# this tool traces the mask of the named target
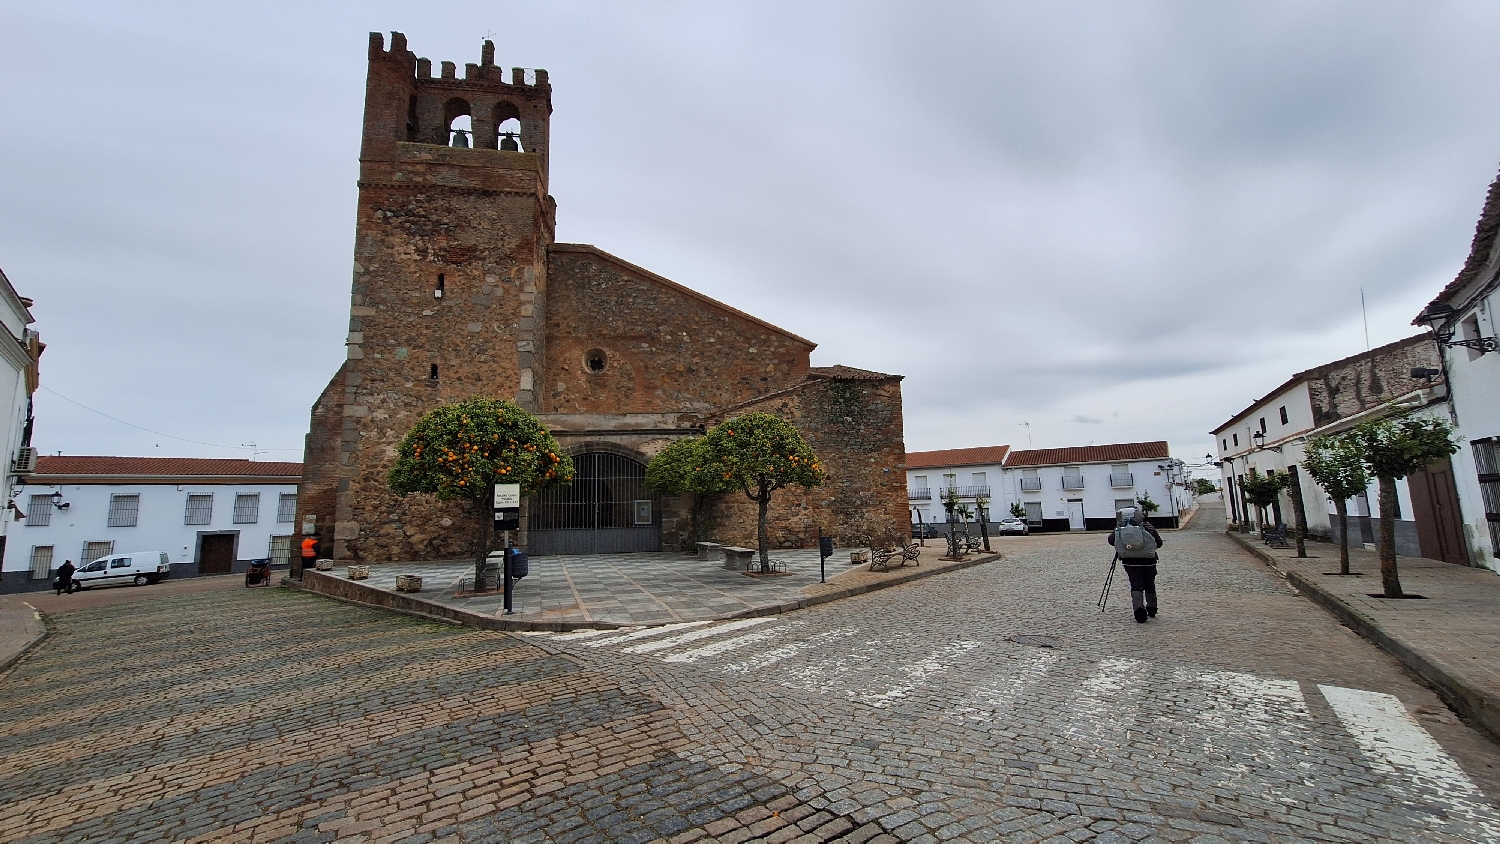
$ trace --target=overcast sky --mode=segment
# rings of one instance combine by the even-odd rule
[[[344,354],[367,32],[402,30],[419,57],[473,63],[489,33],[500,65],[548,68],[554,89],[551,172],[560,241],[590,243],[820,343],[814,365],[842,364],[902,374],[909,450],[1000,444],[1047,447],[1166,438],[1189,461],[1211,449],[1208,431],[1299,370],[1365,350],[1359,290],[1368,298],[1369,341],[1376,346],[1415,333],[1408,321],[1461,267],[1500,154],[1500,3],[944,3],[810,2],[48,3],[0,1],[0,266],[33,308],[45,343],[35,443],[44,453],[215,456],[299,460],[310,407]]]

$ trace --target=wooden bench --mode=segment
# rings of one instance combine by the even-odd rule
[[[913,540],[903,537],[900,546],[889,548],[876,548],[872,546],[870,550],[870,564],[869,571],[889,571],[892,563],[898,566],[903,566],[909,561],[916,565],[920,565],[919,559],[921,546]]]
[[[748,565],[753,559],[757,552],[753,549],[731,546],[721,546],[724,557],[724,567],[729,570],[746,570]]]

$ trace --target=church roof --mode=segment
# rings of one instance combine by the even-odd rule
[[[634,264],[589,244],[552,243],[548,247],[549,252],[569,252],[589,254],[609,262],[637,276],[698,300],[716,309],[749,321],[808,346],[809,350],[816,348],[817,344],[779,327]]]
[[[810,367],[807,372],[812,376],[843,380],[878,380],[903,379],[904,376],[881,373],[842,365],[835,365],[824,367]]]

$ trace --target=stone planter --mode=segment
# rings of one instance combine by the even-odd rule
[[[321,571],[332,571],[334,568],[334,561],[330,559],[317,559],[315,565],[316,570]]]
[[[850,552],[850,564],[857,564],[868,563],[870,560],[870,552],[867,550],[858,550]]]
[[[407,592],[411,593],[420,592],[422,588],[422,580],[421,576],[411,575],[398,575],[396,581],[396,589],[400,592]]]
[[[369,575],[369,570],[368,566],[360,565],[352,565],[347,568],[347,576],[349,580],[360,580],[367,579]]]

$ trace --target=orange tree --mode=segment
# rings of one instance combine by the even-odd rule
[[[704,512],[711,497],[733,490],[723,475],[711,465],[709,452],[703,437],[689,437],[672,442],[650,460],[645,473],[645,486],[652,491],[672,495],[692,495],[693,542],[706,541]]]
[[[741,489],[758,507],[757,539],[762,572],[769,572],[767,517],[768,506],[774,491],[793,485],[809,488],[820,486],[826,478],[818,459],[794,425],[776,416],[764,413],[752,413],[721,422],[706,433],[704,439],[710,463],[730,489]]]
[[[496,483],[519,483],[523,497],[547,488],[570,483],[574,471],[571,458],[562,453],[554,438],[536,417],[511,402],[481,396],[436,408],[422,417],[397,446],[397,458],[388,475],[388,487],[400,496],[426,492],[442,500],[464,500],[470,504],[475,520],[476,588],[486,559],[493,545],[492,489]]]

